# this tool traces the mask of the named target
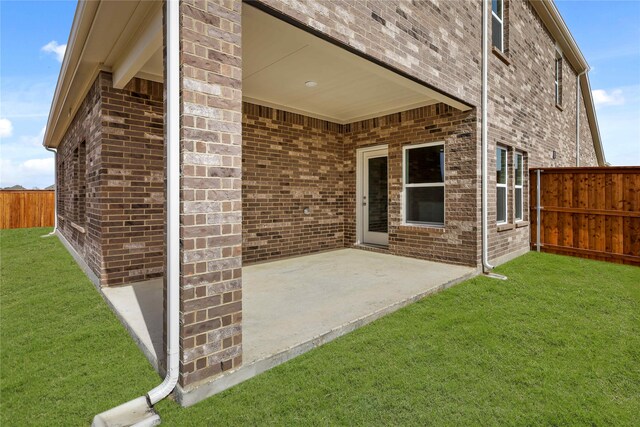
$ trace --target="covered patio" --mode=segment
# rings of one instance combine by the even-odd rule
[[[449,265],[356,249],[341,249],[316,254],[251,265],[243,268],[243,363],[241,367],[224,373],[213,381],[182,395],[182,404],[188,406],[269,369],[428,295],[456,284],[476,274],[476,268]],[[141,282],[130,285],[103,289],[104,295],[152,364],[158,367],[158,357],[164,357],[162,341],[163,314],[162,309],[162,287],[150,282]]]
[[[83,132],[64,134],[64,126],[55,129],[72,164],[88,164],[101,182],[88,182],[91,191],[106,196],[89,200],[97,221],[65,226],[81,263],[87,262],[103,295],[156,370],[163,371],[168,350],[170,362],[178,359],[176,396],[188,406],[434,292],[477,274],[477,215],[470,209],[477,197],[475,159],[476,112],[473,107],[375,59],[264,8],[238,3],[232,11],[207,3],[208,13],[220,13],[220,27],[195,35],[214,22],[196,8],[185,4],[179,67],[172,81],[163,60],[164,29],[160,4],[147,2],[124,3],[126,11],[107,1],[97,6],[84,2],[78,13],[101,25],[81,27],[94,56],[78,55],[80,72],[100,103],[97,109],[88,96],[74,122],[77,126],[94,121],[101,131],[84,149]],[[136,17],[125,24],[113,17],[128,13]],[[82,85],[73,80],[67,91],[81,93]],[[118,22],[123,28],[106,28],[106,22]],[[102,32],[114,39],[103,43]],[[404,186],[410,173],[413,187]],[[83,219],[77,208],[72,219]],[[171,346],[169,336],[179,336]]]

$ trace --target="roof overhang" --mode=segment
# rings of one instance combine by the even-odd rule
[[[162,2],[148,1],[104,0],[100,1],[79,1],[75,14],[65,54],[49,114],[43,144],[48,147],[57,147],[100,70],[112,72],[115,87],[122,88],[134,77],[139,76],[150,80],[163,82],[162,68],[156,73],[158,52],[162,58]]]

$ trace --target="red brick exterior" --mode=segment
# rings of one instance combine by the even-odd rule
[[[122,90],[113,89],[110,73],[100,73],[83,103],[59,148],[58,165],[59,230],[86,262],[99,279],[101,285],[108,286],[134,282],[162,276],[164,261],[164,155],[163,128],[163,85],[135,78]]]
[[[102,127],[102,99],[99,78],[93,84],[78,111],[58,149],[56,158],[58,179],[57,186],[58,230],[74,248],[77,253],[84,259],[88,266],[99,278],[102,274],[102,237],[100,178],[99,173],[102,163],[101,149]],[[84,215],[79,217],[78,202],[81,198],[80,191],[84,192]],[[80,151],[84,151],[85,156],[79,158]],[[84,150],[80,149],[83,144]],[[83,172],[81,177],[79,171]]]
[[[344,126],[329,122],[265,107],[245,103],[243,121],[243,262],[248,263],[344,247],[345,205],[344,154]],[[304,208],[309,208],[309,214],[304,213]]]
[[[477,181],[477,159],[475,155],[476,116],[475,111],[461,112],[444,104],[436,104],[430,106],[348,125],[345,142],[346,198],[345,202],[348,221],[345,225],[346,243],[352,246],[356,240],[356,223],[355,219],[356,199],[356,149],[384,144],[388,146],[389,188],[389,253],[399,255],[465,265],[477,265],[478,212],[475,208]],[[442,141],[445,147],[445,228],[402,225],[403,146]]]
[[[241,254],[242,212],[241,188],[242,178],[241,149],[242,107],[241,78],[242,62],[240,50],[241,32],[241,3],[237,1],[185,1],[180,3],[181,23],[180,33],[181,57],[181,155],[182,159],[181,248],[182,276],[180,318],[180,386],[187,387],[227,370],[237,367],[242,363],[242,338],[241,329],[242,309]]]
[[[400,255],[467,265],[477,265],[477,211],[474,207],[476,194],[475,111],[462,113],[443,103],[351,124],[342,125],[261,106],[245,103],[243,120],[243,260],[245,264],[331,249],[353,246],[356,242],[356,149],[387,144],[389,152],[389,253]],[[446,206],[447,211],[445,228],[402,226],[401,210],[403,145],[442,141],[445,145]]]

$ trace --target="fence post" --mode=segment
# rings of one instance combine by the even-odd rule
[[[539,168],[536,172],[536,216],[537,224],[536,233],[537,231],[536,240],[536,248],[537,252],[540,252],[541,242],[540,243],[541,237],[541,233],[540,229],[541,225],[541,219],[540,215],[541,211],[540,202],[540,189],[541,185],[540,183],[541,171]]]

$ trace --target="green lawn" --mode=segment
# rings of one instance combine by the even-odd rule
[[[166,425],[305,425],[309,424],[520,425],[638,425],[640,410],[640,268],[530,252],[496,270],[510,277],[507,282],[478,277],[410,306],[190,408],[183,409],[171,401],[160,402],[157,409]],[[1,267],[1,425],[86,425],[95,414],[144,393],[160,381],[100,297],[55,238],[40,239],[45,229],[4,231],[0,233]]]

